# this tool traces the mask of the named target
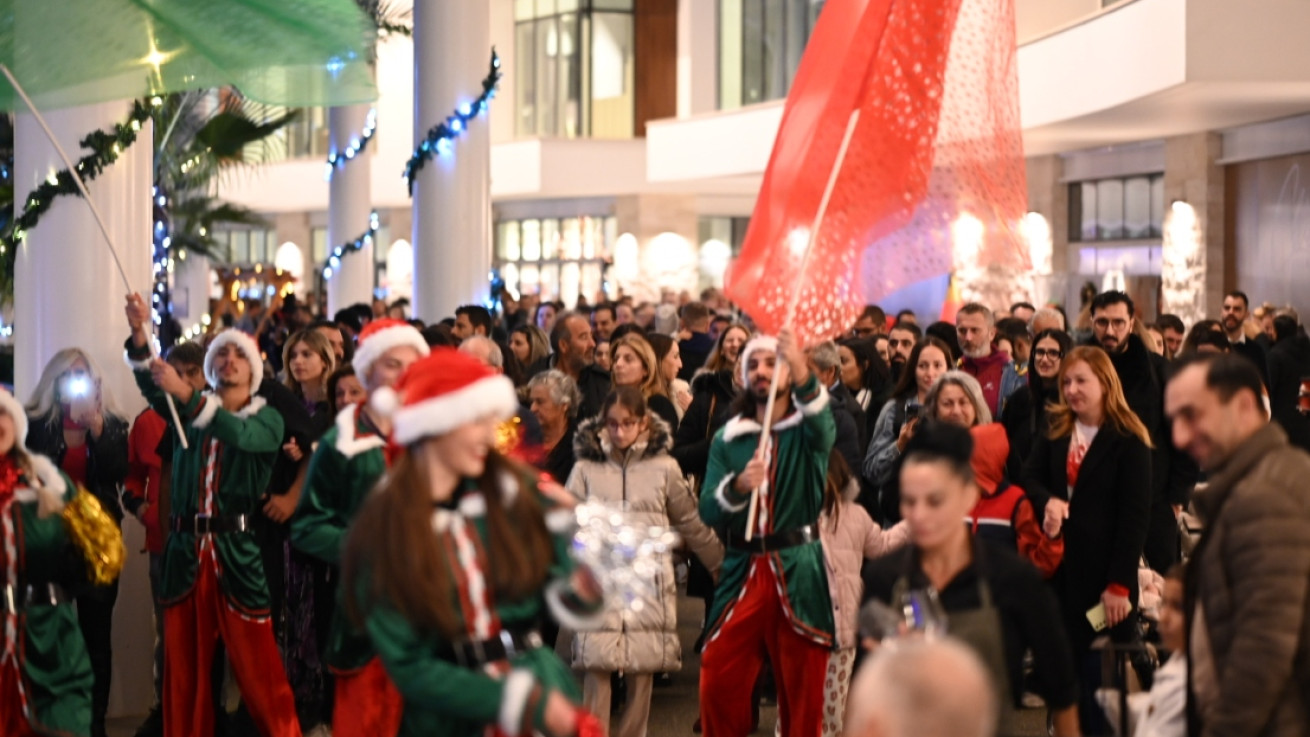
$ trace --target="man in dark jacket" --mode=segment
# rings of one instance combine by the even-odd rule
[[[574,379],[583,397],[576,416],[581,419],[589,418],[598,413],[611,387],[610,374],[595,365],[595,342],[590,322],[587,316],[576,312],[567,312],[558,316],[550,337],[553,354],[540,360],[531,367],[529,372],[532,377],[551,369],[557,369]]]
[[[1293,445],[1310,451],[1310,420],[1298,407],[1302,379],[1310,378],[1310,340],[1297,323],[1296,318],[1289,315],[1278,315],[1274,321],[1276,341],[1268,357],[1268,387],[1273,419],[1284,429]]]
[[[1178,560],[1178,530],[1174,509],[1186,505],[1197,477],[1195,465],[1173,447],[1169,427],[1163,412],[1166,363],[1163,357],[1148,350],[1142,340],[1132,332],[1135,310],[1131,297],[1119,290],[1101,293],[1093,300],[1091,309],[1094,341],[1107,352],[1120,380],[1128,404],[1150,432],[1153,447],[1151,472],[1152,500],[1149,531],[1144,553],[1151,568],[1161,573],[1165,572]]]
[[[1244,330],[1249,314],[1249,300],[1246,294],[1240,291],[1233,291],[1225,295],[1222,305],[1222,327],[1232,347],[1233,352],[1250,360],[1256,367],[1265,385],[1269,385],[1266,353],[1264,348],[1253,340],[1248,340]]]
[[[867,442],[865,436],[866,414],[841,380],[840,354],[834,341],[826,341],[809,350],[809,360],[811,369],[828,390],[829,400],[837,427],[837,436],[835,448],[844,458],[851,469],[861,468]]]
[[[679,348],[683,366],[678,375],[683,381],[690,381],[694,376],[696,371],[704,365],[715,344],[709,333],[712,315],[710,310],[705,304],[698,302],[690,302],[682,308],[680,317],[684,334],[689,336],[679,341]]]

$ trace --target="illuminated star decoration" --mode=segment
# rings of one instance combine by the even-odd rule
[[[436,155],[447,155],[453,152],[453,140],[466,131],[471,120],[487,111],[490,100],[494,99],[499,82],[502,76],[500,59],[493,47],[490,64],[490,71],[482,82],[482,93],[472,102],[459,105],[454,114],[430,128],[407,163],[403,175],[407,182],[409,192],[412,197],[414,180],[419,170]]]

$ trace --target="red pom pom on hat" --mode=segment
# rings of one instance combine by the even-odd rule
[[[393,427],[392,441],[401,445],[407,445],[424,438],[445,434],[465,424],[488,417],[504,419],[514,416],[519,407],[513,383],[506,377],[492,371],[478,360],[451,348],[438,348],[409,367],[396,385],[392,397],[385,397],[390,392],[375,392],[375,400],[384,406],[373,405],[381,412],[394,400],[398,400],[391,415]]]

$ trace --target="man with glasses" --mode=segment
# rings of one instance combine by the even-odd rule
[[[1196,478],[1196,466],[1174,448],[1168,423],[1163,413],[1166,365],[1164,357],[1149,351],[1143,341],[1133,332],[1135,309],[1132,299],[1122,291],[1109,291],[1096,296],[1091,303],[1091,310],[1094,340],[1108,354],[1121,382],[1127,402],[1150,432],[1152,441],[1152,503],[1150,527],[1144,553],[1151,568],[1163,574],[1178,558],[1178,532],[1174,510],[1186,505]]]
[[[867,305],[855,323],[851,331],[853,336],[859,338],[870,339],[877,335],[886,333],[886,314],[878,305]]]

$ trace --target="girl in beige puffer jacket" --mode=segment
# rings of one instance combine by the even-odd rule
[[[640,391],[622,386],[608,396],[599,415],[581,424],[574,437],[576,463],[566,485],[568,490],[581,501],[610,505],[623,511],[630,522],[674,528],[710,571],[717,574],[724,550],[716,535],[699,520],[698,507],[677,464],[667,453],[672,441],[667,423],[649,411]],[[599,718],[608,731],[611,673],[627,674],[628,701],[613,737],[645,737],[654,673],[681,670],[681,650],[676,627],[676,582],[671,557],[649,586],[646,597],[634,602],[610,602],[601,628],[576,634],[573,643],[573,667],[584,670],[584,706]]]

